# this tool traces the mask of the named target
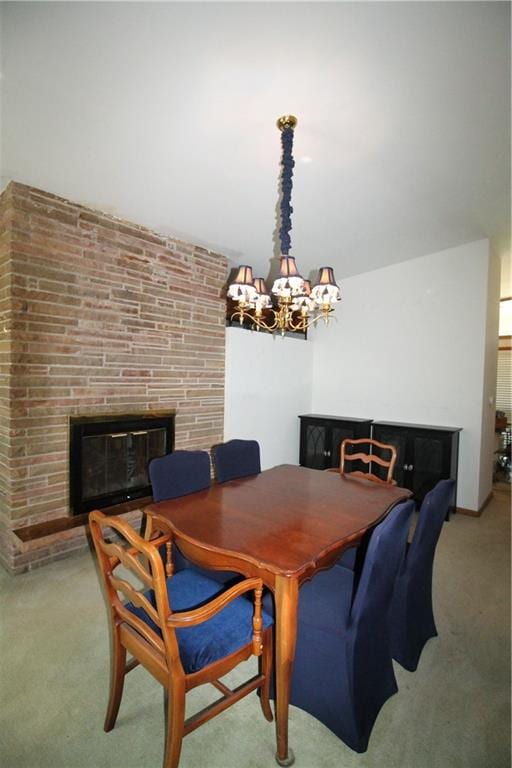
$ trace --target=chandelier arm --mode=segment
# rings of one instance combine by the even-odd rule
[[[316,322],[320,317],[310,317],[308,318],[301,318],[294,322],[292,317],[290,318],[289,325],[289,330],[300,332],[304,332]]]
[[[323,311],[319,314],[314,316],[310,316],[306,318],[301,318],[294,323],[293,321],[293,317],[291,317],[288,324],[290,330],[297,331],[306,331],[319,321],[319,320],[324,319],[324,321],[330,321],[330,315],[335,311],[331,308],[327,311]]]
[[[302,317],[294,321],[292,312],[287,304],[282,304],[279,310],[272,309],[267,310],[272,314],[273,322],[268,322],[255,314],[250,310],[238,310],[231,314],[231,322],[238,318],[243,325],[244,319],[248,319],[252,324],[263,330],[270,332],[277,330],[284,334],[285,331],[300,332],[305,332],[315,324],[322,319],[327,323],[330,321],[330,315],[335,311],[331,308],[322,311],[314,316]]]
[[[246,317],[252,323],[264,330],[271,332],[275,331],[278,327],[278,313],[274,309],[270,309],[274,317],[274,323],[268,323],[264,320],[257,317],[250,311],[243,311],[245,312],[237,311],[231,315],[231,321],[232,321],[239,317],[241,324]]]

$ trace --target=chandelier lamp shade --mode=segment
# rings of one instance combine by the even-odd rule
[[[234,280],[228,287],[228,297],[235,303],[236,309],[231,315],[231,320],[238,319],[241,325],[248,321],[258,330],[262,329],[271,332],[304,332],[322,318],[327,324],[334,309],[333,305],[341,299],[340,290],[336,283],[332,267],[321,267],[314,287],[302,277],[297,267],[294,256],[290,256],[291,241],[290,237],[292,208],[291,203],[292,180],[294,163],[292,150],[294,130],[297,123],[296,117],[288,115],[278,119],[277,125],[281,132],[282,156],[280,219],[279,235],[281,252],[279,277],[274,281],[270,294],[262,277],[253,278],[252,266],[244,265],[240,266]]]

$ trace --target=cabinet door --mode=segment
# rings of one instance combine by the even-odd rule
[[[347,438],[369,437],[370,431],[370,421],[334,419],[327,417],[301,417],[300,454],[300,465],[321,470],[340,466],[340,453],[341,443]],[[350,466],[349,472],[359,468],[355,466]]]
[[[397,452],[397,457],[393,474],[393,478],[397,483],[398,486],[408,488],[412,491],[412,483],[411,472],[408,467],[412,465],[412,458],[409,457],[410,452],[409,447],[409,438],[407,430],[393,427],[373,425],[372,430],[372,437],[377,440],[384,443],[393,445]]]
[[[327,426],[327,422],[317,422],[303,419],[301,429],[301,439],[300,464],[307,467],[321,470],[329,466],[327,455],[328,445]]]
[[[338,423],[333,422],[331,427],[330,436],[330,448],[328,449],[329,455],[327,459],[328,462],[327,467],[340,467],[340,458],[341,444],[346,438],[353,439],[355,435],[355,431],[353,426],[342,422]],[[347,471],[352,471],[358,467],[352,466],[353,462],[349,462],[347,465]]]
[[[412,483],[411,487],[417,500],[421,502],[426,494],[442,479],[450,478],[450,437],[440,433],[417,433],[411,433],[412,465],[411,479]]]

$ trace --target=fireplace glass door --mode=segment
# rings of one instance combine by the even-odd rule
[[[95,508],[102,508],[150,495],[151,488],[148,476],[148,464],[151,459],[171,452],[173,448],[174,416],[164,418],[136,417],[103,421],[82,419],[71,422],[70,478],[71,482],[71,501],[74,514],[79,514]]]

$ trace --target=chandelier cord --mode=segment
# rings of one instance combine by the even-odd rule
[[[291,245],[290,231],[292,227],[291,220],[291,215],[293,211],[291,204],[292,180],[293,175],[294,161],[292,152],[293,144],[293,128],[286,128],[281,131],[282,155],[282,167],[281,186],[282,196],[280,206],[281,218],[280,233],[281,255],[288,255]]]

